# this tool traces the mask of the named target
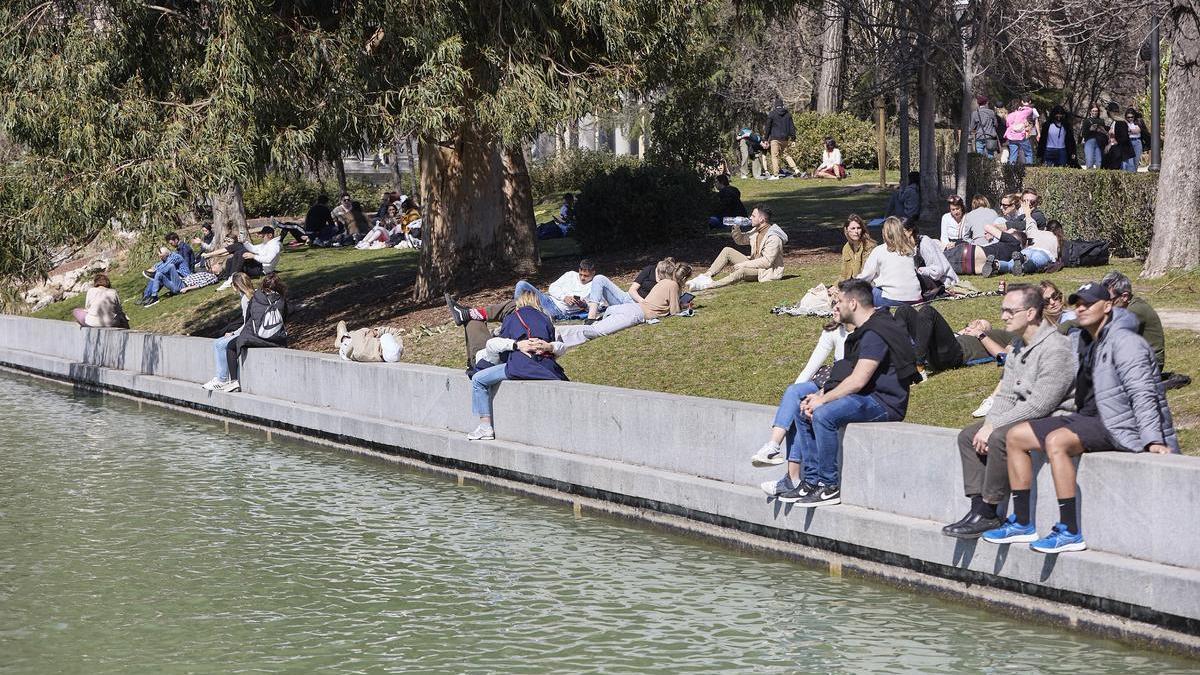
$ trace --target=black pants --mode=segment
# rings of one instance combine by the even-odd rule
[[[273,348],[286,346],[286,339],[279,343],[262,339],[250,332],[250,326],[246,324],[236,339],[229,342],[226,348],[226,360],[231,380],[239,380],[239,360],[247,350],[254,348]]]
[[[282,223],[277,223],[280,230],[279,240],[282,245],[288,234],[291,233],[296,241],[301,241],[308,236],[305,231],[297,224],[289,222]]]
[[[223,276],[231,278],[234,273],[243,272],[252,277],[260,277],[264,275],[262,264],[256,260],[252,259],[247,259],[242,256],[246,251],[243,244],[239,242],[228,248],[231,257],[226,265],[225,272]]]
[[[936,309],[929,303],[917,306],[901,305],[895,308],[894,318],[902,324],[914,342],[914,347],[917,364],[927,363],[935,370],[940,371],[963,366],[963,353],[954,331]]]

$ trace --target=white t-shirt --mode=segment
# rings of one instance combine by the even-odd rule
[[[822,154],[822,161],[820,169],[833,168],[842,164],[843,164],[842,155],[839,148],[834,148],[832,151],[824,150]]]
[[[267,241],[256,245],[249,241],[244,242],[245,249],[252,253],[255,260],[262,264],[264,274],[268,274],[275,271],[281,251],[281,241],[279,237],[274,237]]]
[[[844,358],[844,348],[848,333],[844,325],[839,325],[836,330],[828,331],[823,330],[809,360],[796,379],[795,383],[810,381],[813,376],[820,367],[824,364],[832,352],[835,361]]]
[[[564,312],[570,309],[562,300],[567,296],[575,296],[579,298],[587,298],[590,292],[590,282],[586,284],[582,283],[577,271],[567,271],[549,286],[547,293],[553,299],[560,310]]]
[[[961,222],[955,221],[951,214],[948,212],[942,215],[941,224],[941,234],[940,239],[943,245],[948,245],[957,240],[967,239],[971,239],[971,234],[969,226],[966,221],[965,214]]]
[[[858,278],[868,281],[881,290],[885,298],[896,301],[914,302],[921,299],[921,289],[916,270],[914,257],[910,255],[903,255],[889,251],[884,244],[875,247],[869,255]]]

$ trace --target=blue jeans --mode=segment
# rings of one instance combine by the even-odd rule
[[[811,419],[802,414],[796,417],[796,439],[806,460],[804,471],[806,477],[810,472],[808,464],[812,464],[818,482],[831,486],[840,485],[840,430],[852,422],[876,422],[887,421],[888,417],[886,410],[872,395],[851,394],[818,407]]]
[[[514,291],[514,301],[525,292],[532,292],[537,295],[543,311],[553,320],[562,320],[569,317],[569,313],[563,312],[552,297],[547,294],[542,292],[526,280],[521,280],[517,282]]]
[[[165,287],[173,293],[178,293],[183,285],[183,280],[178,269],[174,265],[160,264],[155,270],[154,276],[148,283],[144,293],[144,298],[148,298],[157,296],[161,288]]]
[[[811,382],[803,382],[790,385],[785,391],[773,422],[773,426],[785,430],[787,443],[787,461],[799,463],[804,467],[804,480],[816,484],[817,478],[815,465],[809,466],[804,464],[804,456],[800,447],[795,441],[797,426],[802,415],[800,411],[800,405],[804,398],[819,391],[818,387]]]
[[[1018,153],[1023,155],[1023,163],[1028,166],[1033,164],[1033,149],[1031,141],[1027,139],[1020,141],[1008,141],[1009,153],[1009,158],[1008,163],[1014,166],[1017,162]]]
[[[220,381],[228,381],[230,377],[227,360],[227,349],[229,344],[236,340],[237,335],[230,335],[215,339],[213,345],[213,353],[216,370],[216,378]]]
[[[629,294],[621,289],[607,277],[603,275],[597,275],[592,278],[588,302],[596,303],[607,306],[612,306],[631,303],[635,302]]]
[[[977,139],[975,141],[975,147],[976,153],[985,156],[990,159],[994,157],[994,152],[987,149],[987,140]]]
[[[1097,139],[1087,139],[1084,144],[1085,154],[1085,168],[1092,169],[1101,167],[1103,156],[1103,149]]]
[[[1049,254],[1039,249],[1027,248],[1020,252],[1025,256],[1026,260],[1023,266],[1023,273],[1030,274],[1040,272],[1046,268],[1050,263],[1051,259]],[[997,266],[1000,271],[1004,273],[1011,273],[1013,270],[1013,264],[1011,260],[997,260]]]
[[[494,385],[507,379],[506,370],[506,364],[500,364],[477,372],[472,378],[472,409],[474,414],[481,417],[485,416],[490,417],[492,412],[491,390]]]
[[[1126,172],[1136,172],[1138,168],[1143,148],[1142,142],[1139,138],[1131,139],[1135,156],[1125,161],[1122,167]]]
[[[1053,166],[1060,167],[1066,165],[1067,155],[1065,148],[1052,148],[1046,147],[1044,154],[1044,164],[1048,166]]]
[[[911,303],[885,298],[881,289],[877,287],[873,287],[872,292],[874,301],[874,305],[876,308],[906,305]]]

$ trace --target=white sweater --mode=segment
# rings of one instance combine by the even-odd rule
[[[966,239],[969,240],[973,237],[966,222],[965,214],[962,222],[955,221],[951,214],[948,212],[942,215],[941,224],[941,231],[940,240],[943,245],[950,245],[953,241]]]
[[[884,297],[891,300],[908,302],[921,300],[921,289],[916,272],[914,257],[910,255],[906,256],[889,251],[884,244],[875,247],[869,255],[858,278],[872,283],[875,287],[880,289]]]
[[[844,348],[848,333],[844,325],[839,325],[837,329],[829,331],[822,331],[817,344],[812,353],[809,360],[796,379],[795,383],[802,383],[810,380],[816,372],[825,362],[832,352],[835,361],[844,358]]]
[[[926,265],[918,269],[917,272],[935,281],[940,281],[946,285],[958,284],[958,278],[945,254],[940,241],[928,237],[920,236],[919,251]]]

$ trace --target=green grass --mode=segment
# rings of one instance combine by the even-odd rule
[[[785,280],[766,284],[746,283],[700,294],[695,318],[670,318],[657,325],[643,325],[581,346],[563,358],[563,366],[574,381],[774,405],[806,361],[824,322],[817,318],[772,316],[770,307],[797,302],[811,285],[836,282],[838,263],[829,255],[814,255],[788,267]],[[465,360],[462,335],[441,311],[398,305],[396,292],[412,279],[418,258],[412,251],[286,250],[279,269],[295,295],[309,304],[288,329],[304,343],[326,350],[332,321],[343,317],[357,326],[401,321],[413,327],[412,312],[423,311],[417,322],[430,324],[433,329],[411,330],[405,338],[405,360],[461,369]],[[816,253],[834,253],[839,247],[832,238],[851,211],[878,216],[887,194],[855,188],[853,181],[872,181],[876,176],[858,172],[850,181],[835,183],[811,180],[735,181],[748,205],[762,200],[773,207],[776,220],[790,232],[789,251],[817,247]],[[132,304],[146,283],[136,271],[114,279],[135,328],[159,332],[210,335],[238,312],[232,295],[210,287],[143,309]],[[989,365],[944,372],[913,389],[907,421],[958,428],[971,422],[970,413],[995,386],[1000,370]],[[1135,279],[1135,290],[1157,308],[1194,308],[1200,273],[1176,274],[1154,281],[1138,281],[1139,263],[1120,259],[1111,265]],[[1168,395],[1186,453],[1200,455],[1200,383]],[[1167,330],[1168,368],[1200,377],[1200,334],[1181,330]],[[998,322],[999,298],[991,297],[936,304],[951,325],[958,328],[976,317]],[[578,250],[572,239],[543,242],[544,277],[552,278],[570,266]],[[1084,281],[1099,278],[1108,268],[1067,269],[1055,274],[1026,279],[1051,278],[1067,293]],[[82,304],[80,297],[45,308],[38,316],[70,320],[70,310]],[[557,208],[557,199],[546,199],[536,207],[538,222],[545,222]],[[629,283],[638,266],[626,261],[614,276],[621,282]],[[729,235],[715,231],[701,243],[723,246]],[[979,288],[994,288],[994,281],[971,277]],[[689,260],[701,270],[710,260]],[[490,298],[506,292],[497,287]]]

